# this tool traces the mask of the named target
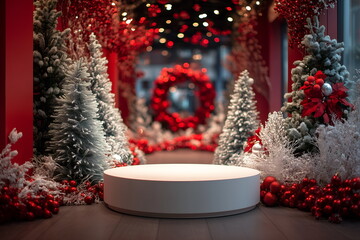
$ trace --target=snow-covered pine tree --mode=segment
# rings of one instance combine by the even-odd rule
[[[291,102],[285,102],[282,110],[292,115],[287,118],[288,135],[291,141],[297,142],[297,154],[307,151],[315,151],[314,138],[315,131],[319,124],[319,120],[311,116],[302,117],[302,107],[301,103],[305,96],[303,90],[300,90],[308,76],[313,76],[319,70],[323,72],[327,77],[325,82],[332,83],[344,82],[346,86],[350,84],[349,74],[345,66],[340,63],[344,43],[338,43],[336,39],[332,39],[327,35],[325,35],[325,27],[319,25],[318,17],[315,17],[313,24],[309,18],[307,27],[310,31],[310,34],[306,35],[302,42],[308,55],[307,55],[300,61],[295,61],[294,64],[296,67],[292,69],[292,92],[285,94],[286,100],[291,98]]]
[[[147,106],[146,105],[146,99],[144,98],[135,98],[134,101],[133,106],[130,117],[130,128],[134,134],[135,139],[136,138],[141,138],[145,136],[147,129],[151,128],[152,119]]]
[[[233,94],[231,95],[230,104],[228,108],[228,112],[224,127],[219,139],[219,145],[215,152],[215,164],[235,165],[237,161],[233,156],[239,156],[243,151],[244,144],[246,143],[248,137],[252,135],[259,125],[258,118],[258,114],[256,107],[255,95],[252,88],[253,79],[249,77],[249,73],[246,69],[240,75],[235,84]]]
[[[88,46],[90,57],[89,70],[90,88],[96,98],[98,105],[98,119],[102,122],[106,141],[111,148],[112,159],[110,159],[110,163],[123,163],[132,164],[133,156],[129,148],[127,139],[125,135],[126,127],[121,117],[119,109],[115,107],[115,97],[111,90],[111,83],[107,71],[107,59],[103,56],[102,47],[98,42],[94,33],[90,35],[90,41]]]
[[[63,85],[64,97],[57,98],[58,104],[55,108],[53,116],[55,120],[49,125],[49,135],[52,137],[48,144],[48,150],[54,153],[53,157],[59,166],[55,172],[55,178],[59,180],[66,179],[72,179],[81,182],[85,180],[89,180],[93,182],[97,182],[103,178],[103,172],[108,166],[106,156],[110,147],[106,143],[102,124],[98,119],[98,105],[94,95],[90,89],[90,84],[87,63],[81,58],[74,63],[69,69]]]
[[[54,111],[55,99],[62,94],[61,87],[65,74],[65,70],[69,62],[69,60],[66,53],[67,49],[65,41],[68,37],[70,30],[68,29],[61,32],[56,29],[58,18],[61,14],[56,8],[57,0],[37,0],[34,2],[35,8],[33,22],[33,44],[34,48],[33,55],[34,67],[33,65],[34,83],[34,105],[33,109],[34,113],[34,151],[35,155],[41,155],[45,153],[46,143],[49,139],[48,132],[48,126],[53,121],[51,117]]]

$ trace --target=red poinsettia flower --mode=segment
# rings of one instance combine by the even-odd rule
[[[322,117],[325,124],[332,124],[331,117],[333,116],[338,119],[342,119],[344,109],[347,107],[353,108],[353,105],[346,101],[347,93],[348,89],[344,85],[344,83],[336,83],[331,85],[332,91],[330,95],[325,96],[321,89],[327,76],[320,71],[319,71],[313,76],[309,76],[300,90],[304,90],[304,93],[306,97],[301,103],[303,107],[302,114],[303,117],[312,115],[315,119],[316,118]]]
[[[259,127],[255,132],[255,134],[249,137],[248,137],[247,141],[245,145],[244,152],[248,152],[250,153],[252,152],[252,148],[255,144],[256,143],[260,143],[258,144],[262,145],[262,142],[259,136],[261,129],[261,127]]]

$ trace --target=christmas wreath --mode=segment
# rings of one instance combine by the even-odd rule
[[[196,129],[199,124],[204,124],[206,120],[214,109],[214,105],[215,91],[208,77],[205,73],[207,71],[195,71],[189,68],[189,64],[187,63],[181,65],[177,65],[172,68],[164,68],[161,72],[159,77],[155,81],[155,86],[151,101],[151,106],[155,116],[155,120],[161,122],[172,131],[176,132],[181,129],[193,128]],[[197,96],[199,100],[199,106],[195,111],[194,115],[182,119],[178,112],[169,113],[168,109],[171,104],[168,99],[168,95],[170,87],[184,82],[189,81],[198,87],[195,91],[195,96]]]

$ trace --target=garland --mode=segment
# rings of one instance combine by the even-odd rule
[[[294,48],[295,47],[303,48],[301,42],[304,36],[308,34],[308,30],[304,26],[307,24],[306,19],[308,18],[312,18],[315,16],[319,16],[324,9],[334,8],[337,1],[335,0],[320,0],[316,1],[308,0],[295,1],[291,0],[276,0],[275,3],[276,4],[275,9],[276,12],[287,21],[288,25],[289,37],[290,35],[289,43],[290,47]]]
[[[304,178],[301,182],[290,184],[283,184],[276,179],[275,177],[269,176],[265,178],[260,187],[260,199],[263,204],[270,207],[278,205],[293,208],[297,208],[302,211],[311,212],[314,217],[318,220],[327,218],[329,222],[336,223],[342,222],[343,218],[352,218],[354,221],[360,219],[360,177],[342,180],[338,175],[334,175],[329,183],[322,187],[317,182],[315,179]]]
[[[176,137],[171,140],[167,140],[160,143],[150,144],[148,140],[144,138],[138,139],[130,139],[129,142],[137,147],[146,154],[150,154],[159,151],[173,151],[179,149],[190,149],[196,151],[203,151],[214,152],[218,144],[217,141],[218,135],[213,136],[210,142],[206,142],[202,134],[193,134],[188,136],[182,136]]]
[[[49,218],[58,213],[61,206],[66,205],[76,205],[98,203],[103,200],[103,181],[96,184],[91,184],[88,180],[80,183],[73,180],[65,180],[58,182],[53,180],[50,173],[55,164],[51,157],[45,157],[41,161],[41,167],[35,158],[33,163],[27,162],[22,165],[16,163],[12,163],[12,159],[17,155],[17,151],[11,149],[12,145],[16,143],[22,136],[22,133],[18,133],[15,128],[9,135],[9,143],[0,153],[0,224],[18,220],[33,220],[37,218]],[[137,165],[141,163],[142,158],[141,153],[136,147],[132,147],[131,150],[134,156],[133,161],[130,165]],[[116,167],[122,167],[128,165],[125,163],[116,165]]]
[[[164,68],[161,72],[159,77],[155,81],[155,86],[151,102],[151,106],[155,115],[155,121],[161,122],[169,128],[170,130],[175,132],[181,129],[193,128],[196,129],[199,124],[204,124],[206,120],[214,109],[214,105],[215,91],[207,75],[203,72],[193,70],[189,68],[189,64],[187,63],[183,64],[183,66],[177,65],[173,68]],[[195,95],[199,98],[200,105],[196,110],[194,116],[183,118],[176,112],[170,114],[167,110],[170,105],[168,98],[168,94],[170,87],[188,80],[199,88],[195,91]]]

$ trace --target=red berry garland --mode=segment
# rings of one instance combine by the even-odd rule
[[[151,106],[155,115],[155,120],[163,123],[171,130],[175,132],[181,129],[193,128],[196,129],[199,124],[204,124],[206,120],[214,109],[214,105],[215,91],[207,75],[200,71],[195,71],[189,68],[189,64],[185,63],[183,66],[177,65],[173,68],[164,68],[159,76],[156,80],[152,98],[151,101]],[[177,84],[185,82],[185,81],[189,81],[197,86],[198,90],[195,91],[195,95],[199,97],[200,106],[195,110],[195,115],[185,118],[181,118],[177,112],[169,113],[167,110],[170,105],[168,97],[169,88]]]
[[[0,188],[0,223],[7,222],[14,220],[32,220],[36,218],[50,218],[53,214],[57,214],[59,211],[60,202],[63,200],[55,197],[44,190],[39,190],[35,195],[31,195],[30,192],[27,196],[19,198],[19,194],[21,189],[13,187],[7,185]]]
[[[142,17],[138,22],[131,18],[131,11],[126,9],[132,7],[125,4],[119,4],[112,0],[74,0],[70,1],[66,0],[59,0],[58,6],[62,13],[62,27],[64,28],[68,27],[72,29],[74,34],[78,34],[81,38],[81,43],[88,42],[90,33],[94,33],[102,46],[112,52],[116,52],[120,58],[132,57],[128,55],[135,54],[143,50],[148,46],[151,45],[154,38],[158,31],[154,29],[147,29],[145,25],[146,18]],[[126,13],[127,15],[123,16],[119,13]],[[76,44],[77,40],[73,39]],[[154,10],[158,13],[158,10]]]
[[[351,217],[360,219],[360,177],[349,179],[342,181],[338,175],[334,175],[331,180],[331,182],[320,188],[315,179],[304,178],[300,183],[296,183],[284,185],[280,184],[273,176],[266,177],[260,187],[260,196],[261,202],[267,206],[274,206],[279,204],[287,207],[298,208],[299,210],[311,212],[316,219],[327,218],[331,222],[336,223],[340,223],[344,217]]]
[[[311,18],[315,16],[319,16],[323,10],[330,7],[334,7],[336,0],[319,0],[315,1],[311,0],[303,0],[299,1],[289,0],[275,0],[276,4],[275,9],[279,14],[287,20],[288,25],[289,37],[290,35],[289,46],[294,47],[301,46],[301,42],[303,38],[309,31],[305,28],[307,18]]]
[[[130,139],[129,142],[135,145],[146,154],[152,153],[156,151],[172,151],[178,149],[190,149],[194,150],[214,152],[217,146],[217,141],[218,135],[214,135],[210,143],[204,143],[202,134],[194,134],[189,136],[180,136],[168,141],[165,141],[161,143],[153,145],[149,145],[148,139]]]

